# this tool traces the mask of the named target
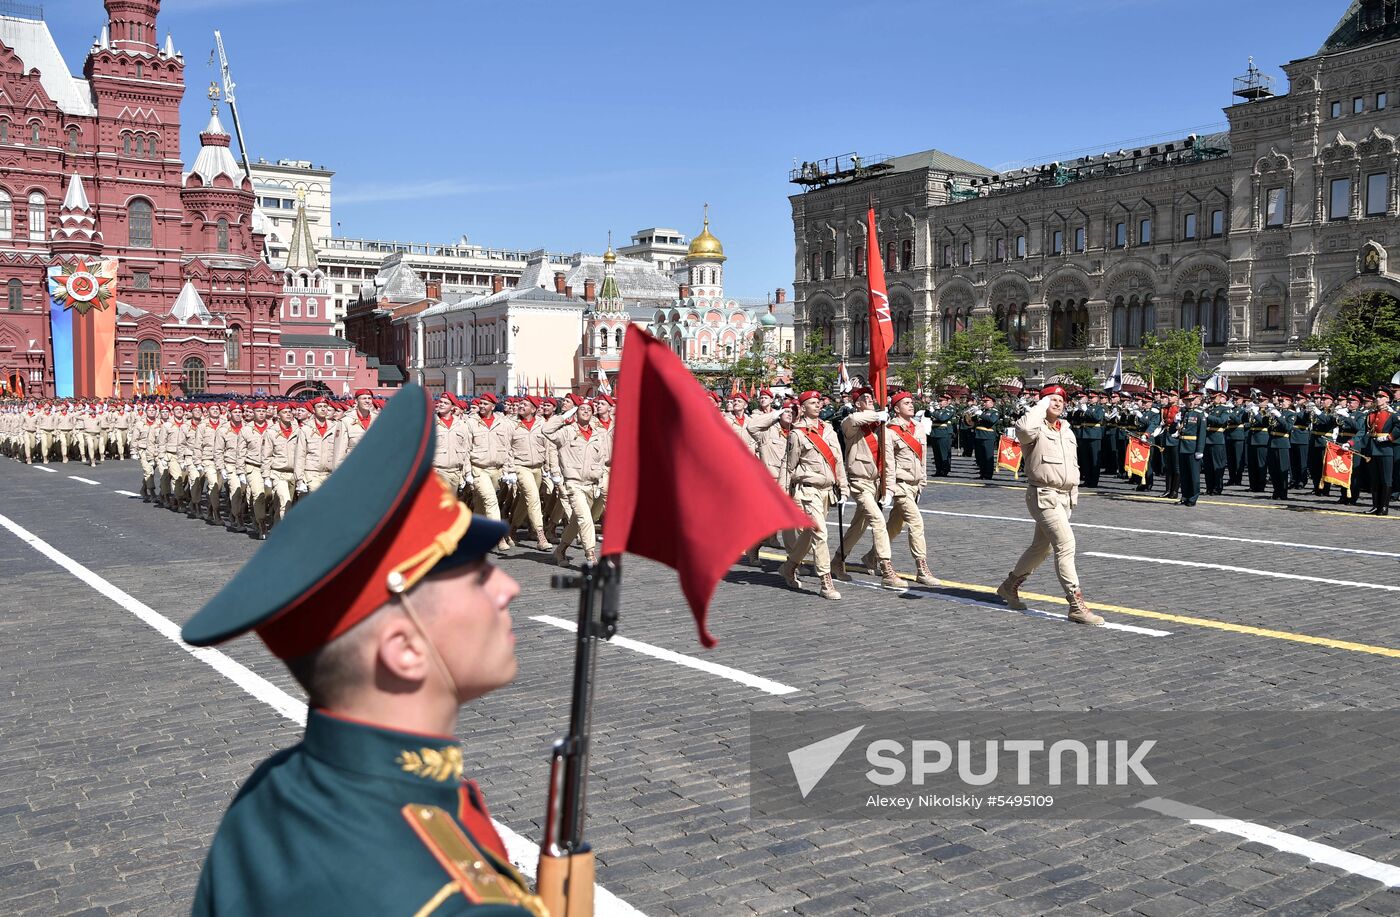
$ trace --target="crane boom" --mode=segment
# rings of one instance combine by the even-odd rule
[[[236,104],[234,92],[236,85],[232,78],[223,40],[219,30],[214,30],[217,50],[220,60],[220,67],[225,99],[230,107],[240,150],[242,164],[247,178],[252,181],[250,164]]]

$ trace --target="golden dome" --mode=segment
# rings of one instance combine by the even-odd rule
[[[617,257],[612,247],[611,230],[608,233],[608,244],[607,249],[603,255],[602,259],[605,264],[616,263]]]
[[[687,254],[687,260],[713,260],[722,261],[726,260],[720,240],[709,232],[707,205],[702,232],[693,239],[689,246]]]

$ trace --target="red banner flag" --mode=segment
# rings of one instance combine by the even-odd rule
[[[717,644],[706,628],[707,608],[719,580],[743,553],[776,531],[810,527],[812,521],[777,485],[764,464],[744,446],[697,380],[668,346],[634,325],[627,330],[618,382],[619,398],[613,433],[613,450],[603,556],[627,552],[657,561],[675,569],[697,625],[700,642],[708,648]]]
[[[1350,491],[1352,487],[1354,464],[1354,454],[1333,441],[1329,442],[1326,446],[1323,469],[1323,483],[1336,485]]]
[[[872,204],[868,211],[867,224],[867,253],[866,257],[869,299],[869,383],[874,392],[877,405],[884,406],[887,396],[888,353],[894,342],[894,332],[881,254],[877,236],[875,211]]]
[[[1010,471],[1017,476],[1023,459],[1022,446],[1016,438],[1002,434],[999,440],[997,468]]]
[[[1147,476],[1150,461],[1152,445],[1147,441],[1131,435],[1128,440],[1125,458],[1125,470],[1129,477],[1136,476],[1145,481]]]

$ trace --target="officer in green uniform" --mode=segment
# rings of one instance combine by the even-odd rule
[[[1330,496],[1330,485],[1323,482],[1323,466],[1327,444],[1335,440],[1335,432],[1337,428],[1337,420],[1334,410],[1335,401],[1331,393],[1324,393],[1317,400],[1317,412],[1312,419],[1308,450],[1307,469],[1316,495]]]
[[[1174,390],[1167,393],[1167,403],[1163,411],[1163,430],[1158,442],[1161,447],[1162,465],[1164,473],[1166,491],[1165,496],[1170,499],[1180,498],[1179,481],[1179,435],[1181,428],[1183,408],[1180,402],[1180,395]]]
[[[1362,410],[1362,400],[1359,393],[1353,392],[1347,395],[1344,405],[1338,406],[1334,412],[1336,427],[1335,433],[1337,443],[1345,448],[1349,447],[1354,451],[1358,450],[1363,436],[1365,416]],[[1338,502],[1344,505],[1355,505],[1365,477],[1365,461],[1354,457],[1352,471],[1351,488],[1342,490]]]
[[[1208,446],[1208,415],[1200,406],[1200,394],[1188,391],[1185,396],[1186,405],[1179,419],[1178,454],[1180,505],[1194,507],[1199,497],[1201,468],[1205,450]]]
[[[1395,452],[1400,435],[1400,415],[1394,411],[1390,401],[1390,390],[1381,386],[1376,392],[1374,408],[1367,415],[1365,424],[1367,440],[1364,453],[1370,457],[1370,487],[1373,507],[1366,512],[1370,515],[1388,516],[1393,482]]]
[[[1098,487],[1101,468],[1101,451],[1103,446],[1105,413],[1099,391],[1089,390],[1086,394],[1086,402],[1071,412],[1071,416],[1078,419],[1078,425],[1075,429],[1079,450],[1079,466],[1083,487]]]
[[[973,432],[974,453],[978,469],[978,478],[985,480],[993,480],[1000,435],[998,428],[1001,414],[996,410],[994,397],[985,394],[981,400],[982,407],[968,412],[967,416]]]
[[[1287,406],[1292,412],[1293,429],[1290,433],[1290,488],[1295,489],[1305,489],[1308,483],[1308,454],[1311,437],[1311,425],[1314,412],[1309,408],[1301,408],[1302,399],[1299,399],[1299,408],[1295,409],[1291,402]]]
[[[1291,438],[1295,413],[1291,408],[1291,396],[1279,393],[1281,406],[1269,405],[1264,411],[1269,439],[1266,458],[1268,474],[1274,499],[1287,500],[1291,471]]]
[[[1236,392],[1231,397],[1226,434],[1226,462],[1229,470],[1228,483],[1232,487],[1241,485],[1247,465],[1247,446],[1249,437],[1248,420],[1245,409],[1245,398],[1243,393]]]
[[[1234,412],[1225,402],[1225,392],[1217,391],[1211,395],[1213,403],[1206,410],[1207,428],[1204,469],[1208,495],[1221,495],[1224,491],[1227,468],[1227,439],[1229,428],[1233,421]]]
[[[223,818],[206,859],[193,902],[194,915],[397,914],[527,917],[544,910],[509,860],[474,782],[463,780],[463,748],[453,734],[460,706],[512,681],[517,668],[508,607],[519,585],[489,562],[488,554],[506,533],[504,523],[473,515],[432,468],[434,423],[424,389],[411,383],[390,401],[346,460],[317,491],[304,497],[236,576],[182,628],[182,637],[195,646],[209,646],[254,630],[308,692],[310,710],[302,742],[267,759],[247,780]]]
[[[957,413],[949,393],[945,392],[939,395],[937,406],[926,415],[930,424],[928,442],[934,463],[934,476],[941,477],[950,475],[952,449],[957,421]]]
[[[1160,450],[1157,446],[1163,425],[1161,413],[1152,395],[1144,393],[1138,397],[1141,410],[1135,431],[1139,439],[1144,439],[1153,446],[1152,455],[1148,462],[1146,476],[1136,487],[1136,491],[1149,491],[1153,489],[1155,469],[1159,462]]]
[[[1269,416],[1265,409],[1269,406],[1257,399],[1252,401],[1245,409],[1249,439],[1247,445],[1247,458],[1249,478],[1249,491],[1263,493],[1266,489],[1268,456],[1271,438],[1269,434]]]

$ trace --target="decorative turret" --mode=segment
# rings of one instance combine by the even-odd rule
[[[299,192],[298,210],[292,230],[285,269],[289,271],[317,271],[319,267],[318,256],[312,237],[304,205],[304,192]]]
[[[608,247],[603,257],[604,271],[601,287],[598,293],[596,311],[601,312],[620,312],[624,310],[624,303],[616,277],[616,262],[617,258],[611,243],[611,232],[609,232]]]
[[[110,38],[111,47],[115,50],[154,54],[158,49],[156,25],[160,4],[159,0],[104,0],[109,19],[106,30]]]
[[[190,176],[199,176],[205,186],[213,186],[220,176],[226,176],[235,187],[241,186],[245,179],[244,173],[231,152],[231,138],[223,126],[218,114],[217,104],[211,107],[211,117],[209,123],[200,135],[201,149],[190,172]]]
[[[723,263],[726,259],[721,242],[709,231],[708,208],[706,204],[702,231],[691,241],[686,257],[688,286],[696,298],[707,299],[719,299],[723,297]]]
[[[201,148],[190,172],[186,175],[181,195],[186,208],[196,219],[196,241],[192,247],[197,251],[220,254],[236,254],[256,257],[261,255],[253,239],[253,215],[255,200],[251,183],[231,153],[229,134],[224,130],[215,104],[212,109],[209,123],[200,135]]]
[[[70,178],[66,195],[59,213],[59,225],[53,230],[52,247],[55,254],[78,254],[89,255],[99,253],[103,247],[103,236],[98,230],[93,210],[87,197],[82,178],[75,172]]]

